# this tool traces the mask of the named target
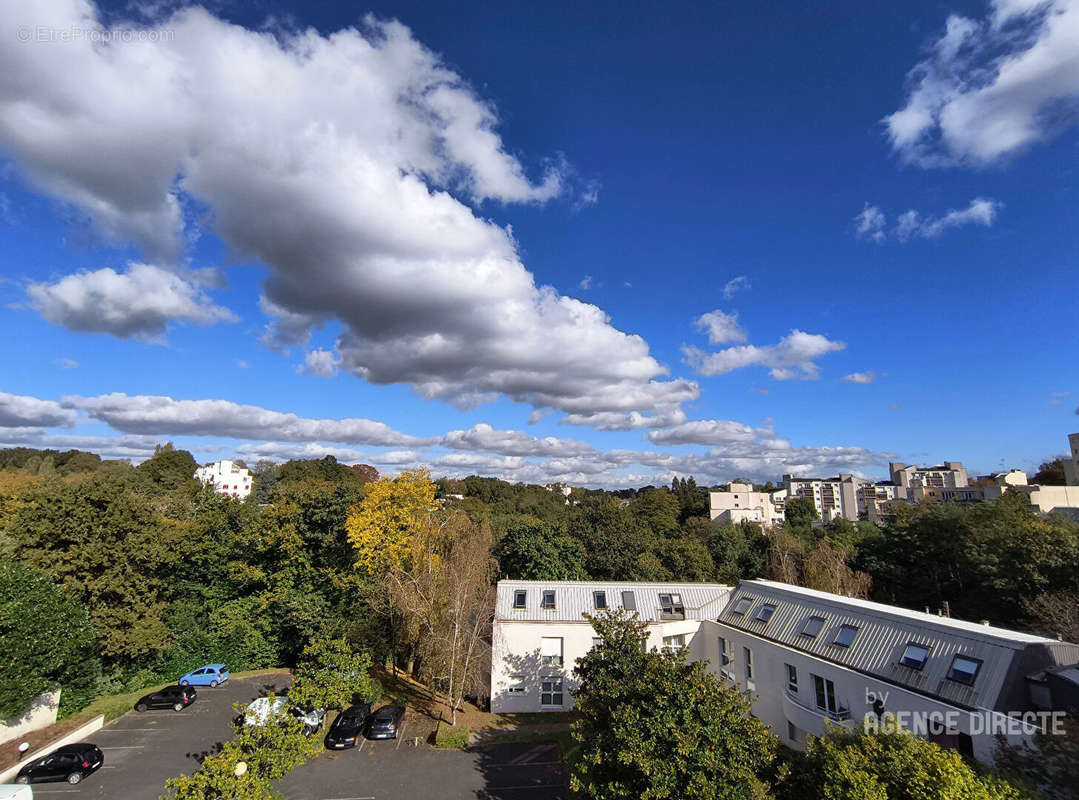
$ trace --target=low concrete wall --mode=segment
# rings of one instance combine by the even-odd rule
[[[50,726],[56,721],[60,694],[60,689],[54,692],[43,694],[34,699],[29,708],[24,714],[5,720],[0,728],[0,744],[20,737],[30,732]]]
[[[67,734],[51,742],[45,746],[25,755],[18,764],[0,773],[0,783],[9,783],[13,781],[19,770],[27,763],[44,756],[61,746],[81,741],[89,735],[101,729],[104,724],[104,715],[98,715],[83,725],[71,731]]]

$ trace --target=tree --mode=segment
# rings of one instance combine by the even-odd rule
[[[321,636],[309,642],[294,672],[295,681],[289,695],[292,701],[317,708],[330,709],[342,709],[359,699],[368,703],[375,701],[381,694],[381,688],[371,676],[371,659],[367,653],[355,652],[344,638],[333,638]]]
[[[577,508],[567,527],[568,533],[583,544],[586,552],[585,567],[590,577],[595,580],[634,580],[640,578],[639,556],[651,549],[652,537],[648,529],[637,520],[627,509],[621,508],[609,498],[603,498],[597,501],[590,501]]]
[[[778,787],[777,800],[803,800],[808,797],[826,800],[1023,800],[1027,795],[995,775],[980,775],[964,762],[957,752],[946,749],[901,729],[883,725],[880,731],[870,732],[863,728],[852,731],[836,727],[823,738],[810,737],[805,754],[794,756],[791,770]]]
[[[153,491],[162,492],[169,492],[179,489],[195,490],[198,484],[194,477],[198,465],[191,453],[185,450],[175,450],[171,443],[155,448],[154,456],[136,467],[136,473],[146,481]]]
[[[507,578],[529,580],[587,580],[588,576],[584,568],[585,553],[582,544],[555,526],[541,523],[537,524],[523,524],[512,527],[495,547],[492,554],[498,559],[500,574]]]
[[[867,598],[871,582],[870,575],[853,570],[847,564],[852,554],[852,549],[843,546],[833,547],[827,539],[819,539],[804,556],[801,567],[801,585],[811,589],[852,597]]]
[[[678,501],[680,512],[680,520],[684,522],[691,517],[707,516],[709,512],[710,502],[708,490],[702,487],[698,487],[693,476],[687,478],[677,478],[672,479],[671,491]]]
[[[1067,456],[1057,456],[1057,457],[1043,461],[1034,475],[1029,482],[1033,485],[1058,486],[1066,485],[1066,476],[1064,470],[1064,460]]]
[[[412,540],[435,506],[435,486],[426,470],[422,469],[414,472],[404,472],[392,480],[384,478],[368,485],[364,499],[348,514],[346,525],[348,537],[356,551],[356,564],[366,575],[381,576],[405,566]]]
[[[713,560],[716,572],[716,579],[723,583],[734,584],[743,579],[755,579],[764,574],[769,545],[769,540],[763,533],[759,525],[746,521],[736,525],[716,526],[712,535],[708,540],[707,545]]]
[[[705,582],[714,580],[714,563],[705,543],[696,537],[684,537],[658,541],[649,552],[641,556],[643,579],[661,581]]]
[[[350,466],[350,469],[357,473],[364,483],[377,481],[380,475],[377,469],[373,466],[366,464],[355,464]]]
[[[766,787],[760,776],[774,759],[777,741],[751,712],[748,696],[724,685],[699,662],[687,664],[683,652],[646,652],[647,626],[620,610],[589,617],[601,642],[577,662],[576,673],[581,683],[575,695],[575,707],[581,718],[573,724],[572,733],[581,750],[571,767],[570,784],[577,796],[591,800],[637,800],[765,797]]]
[[[787,499],[785,506],[785,520],[794,532],[803,534],[808,532],[812,525],[819,517],[814,500],[808,497],[796,497]]]
[[[91,659],[95,637],[85,607],[45,576],[26,567],[3,560],[0,564],[0,652],[6,665],[0,672],[0,719],[22,715],[37,696],[54,690],[76,675],[82,662]]]
[[[680,511],[678,499],[670,492],[664,489],[650,489],[640,494],[630,505],[629,510],[634,516],[650,530],[654,537],[670,537],[677,536],[679,532],[679,515]]]
[[[1079,800],[1079,721],[1072,717],[1065,717],[1061,722],[1064,731],[1038,732],[1031,742],[1025,742],[1019,746],[1009,746],[1003,739],[999,743],[996,762],[997,769],[1011,781],[1035,786],[1045,800]]]

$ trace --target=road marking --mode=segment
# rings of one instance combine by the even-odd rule
[[[117,732],[140,731],[150,731],[157,732],[161,730],[160,728],[103,728],[98,731],[101,732]]]
[[[108,746],[100,749],[105,750],[134,749],[142,749],[145,747],[143,745],[135,746]]]
[[[395,750],[399,750],[402,739],[401,735],[405,727],[402,725],[401,729],[397,731],[397,735],[396,736],[397,742]]]
[[[358,749],[358,751],[362,751],[365,745],[367,740],[365,738],[361,740],[361,743]]]

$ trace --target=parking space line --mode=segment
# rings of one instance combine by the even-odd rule
[[[361,743],[358,749],[358,752],[363,750],[363,749],[366,744],[367,739],[365,738],[361,740]]]
[[[142,745],[134,746],[111,746],[107,745],[100,749],[104,750],[108,750],[131,749],[142,749],[146,746]]]
[[[160,731],[163,729],[157,728],[102,728],[97,732],[101,733],[108,732],[115,732],[140,731]]]
[[[404,728],[403,724],[401,728],[397,733],[396,737],[397,741],[395,748],[395,750],[399,750],[402,739],[402,735]]]

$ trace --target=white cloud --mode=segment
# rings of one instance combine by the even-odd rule
[[[874,382],[877,377],[877,373],[874,371],[868,371],[864,372],[857,372],[849,374],[843,377],[843,381],[846,382],[856,384],[868,384]]]
[[[842,350],[847,346],[844,342],[830,340],[823,335],[807,333],[796,329],[774,345],[761,347],[751,344],[731,347],[712,353],[707,353],[695,347],[683,345],[684,360],[700,374],[706,376],[722,375],[737,369],[755,365],[770,367],[770,376],[777,380],[799,379],[812,380],[819,378],[819,369],[814,361],[827,353]]]
[[[110,268],[68,275],[53,283],[30,283],[27,290],[31,306],[49,322],[79,332],[106,333],[119,338],[133,338],[149,342],[162,342],[168,322],[176,320],[202,325],[236,321],[236,317],[228,310],[212,303],[197,284],[167,270],[149,264],[129,263],[125,272],[119,273]]]
[[[362,418],[332,419],[313,419],[224,400],[176,400],[168,396],[128,395],[121,392],[92,397],[71,396],[63,398],[64,406],[83,410],[92,418],[103,422],[124,433],[165,436],[170,435],[212,436],[262,440],[271,431],[274,438],[292,442],[323,441],[389,446],[431,444],[434,440],[401,434],[384,423]]]
[[[865,238],[874,241],[883,241],[886,236],[884,230],[887,218],[878,206],[872,206],[866,203],[862,211],[854,217],[856,235],[860,238]]]
[[[929,55],[908,74],[909,92],[905,106],[883,120],[892,146],[905,161],[927,167],[962,164],[976,166],[990,164],[1048,139],[1075,122],[1074,107],[1079,95],[1079,5],[1078,0],[991,0],[988,18],[978,20],[952,15]]]
[[[75,423],[77,415],[73,410],[62,407],[60,403],[29,396],[0,392],[0,428],[47,427],[70,427]]]
[[[722,289],[724,299],[729,300],[739,291],[744,289],[747,290],[752,287],[747,276],[737,276],[726,283]]]
[[[1070,393],[1066,392],[1051,392],[1050,394],[1049,405],[1054,407],[1062,405],[1063,399]]]
[[[592,454],[597,452],[592,446],[584,442],[552,437],[537,438],[517,430],[498,430],[485,423],[480,423],[467,430],[457,430],[448,432],[440,441],[443,446],[458,450],[471,450],[493,452],[508,456],[551,457],[562,457]]]
[[[766,439],[775,437],[774,431],[768,428],[756,428],[731,420],[706,419],[689,421],[667,429],[649,432],[648,437],[653,444],[689,444],[722,445],[751,442],[762,438]]]
[[[713,344],[719,344],[729,342],[744,342],[748,340],[748,336],[745,330],[739,325],[737,312],[727,314],[717,309],[702,315],[694,321],[694,325],[700,330],[707,333],[709,342]]]
[[[537,284],[521,260],[511,231],[478,214],[459,198],[533,203],[552,198],[566,185],[567,166],[550,158],[539,179],[505,148],[496,130],[497,114],[466,82],[399,24],[366,19],[363,30],[345,29],[324,37],[312,29],[293,34],[250,31],[191,6],[154,22],[171,33],[157,42],[70,43],[61,47],[5,47],[0,55],[0,142],[36,189],[75,206],[107,234],[178,262],[184,237],[196,234],[194,216],[181,214],[185,202],[204,207],[225,245],[268,266],[262,309],[273,318],[264,341],[280,348],[307,344],[312,327],[338,319],[340,367],[373,384],[410,383],[421,395],[467,407],[501,396],[574,415],[601,413],[671,414],[685,392],[686,381],[670,380],[642,337],[619,331],[601,309]],[[87,0],[44,0],[29,6],[7,2],[0,11],[0,29],[14,31],[21,25],[91,29],[107,28]]]
[[[66,370],[74,369],[79,366],[78,362],[69,358],[62,358],[54,362],[59,368]]]
[[[236,364],[238,368],[245,369],[250,368],[250,363],[245,360],[237,360]]]
[[[333,352],[322,349],[316,349],[306,353],[304,363],[296,367],[297,373],[311,375],[324,378],[329,378],[335,376],[340,362]]]
[[[586,275],[579,283],[579,288],[583,290],[588,290],[592,288],[593,279],[591,275]]]

